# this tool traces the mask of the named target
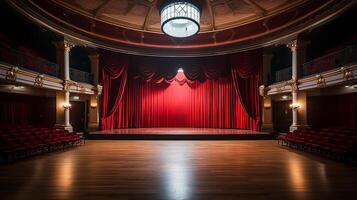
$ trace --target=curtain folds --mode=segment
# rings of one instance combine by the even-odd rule
[[[259,87],[262,82],[262,55],[261,50],[256,50],[254,51],[244,52],[230,56],[231,72],[232,78],[235,90],[240,101],[243,107],[249,116],[255,120],[255,123],[252,130],[260,130],[261,124],[261,111],[260,104]]]
[[[103,86],[102,113],[102,123],[103,129],[107,129],[111,127],[114,123],[112,113],[117,110],[119,103],[120,103],[125,90],[127,82],[128,72],[129,59],[127,55],[116,54],[105,51],[101,55],[100,65],[102,68],[102,82]]]
[[[236,95],[231,78],[208,80],[204,82],[192,81],[188,81],[182,84],[181,79],[184,75],[181,71],[170,84],[159,84],[151,82],[140,81],[133,79],[128,79],[128,86],[117,110],[113,115],[117,123],[113,124],[113,128],[123,128],[170,127],[215,128],[233,128],[252,129],[254,126],[254,120],[247,115]]]
[[[260,50],[227,56],[221,56],[201,58],[158,58],[112,54],[107,52],[101,58],[103,89],[103,100],[102,129],[141,127],[191,127],[214,128],[237,128],[259,130],[261,122],[260,117],[260,102],[258,89],[261,82],[261,70],[262,66]],[[178,68],[183,68],[183,72],[177,72]]]
[[[172,82],[176,76],[178,68],[182,68],[187,80],[192,81],[196,81],[203,82],[206,80],[211,80],[220,78],[225,76],[229,76],[229,68],[227,68],[227,57],[223,56],[219,56],[206,58],[163,58],[141,57],[132,57],[130,64],[132,72],[132,77],[139,78],[148,82],[153,81],[151,82],[160,83],[164,81],[168,83]]]

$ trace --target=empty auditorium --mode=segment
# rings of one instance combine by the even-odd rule
[[[0,125],[0,200],[219,200],[356,200],[357,194],[357,0],[2,0],[0,4]]]

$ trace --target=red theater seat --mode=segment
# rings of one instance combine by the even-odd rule
[[[12,160],[20,158],[27,157],[50,151],[61,150],[72,146],[76,146],[82,144],[82,138],[74,132],[70,133],[64,130],[57,130],[53,128],[33,127],[2,127],[0,133],[0,156],[1,161],[5,161]]]
[[[279,144],[293,148],[306,151],[311,152],[317,153],[324,156],[328,156],[341,159],[346,159],[346,155],[352,155],[352,153],[357,153],[356,147],[357,143],[357,139],[356,132],[354,128],[325,128],[318,130],[299,130],[292,132],[290,132],[286,135],[278,138],[279,140]]]

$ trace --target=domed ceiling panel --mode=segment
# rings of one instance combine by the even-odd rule
[[[159,7],[162,0],[57,0],[56,2],[69,9],[84,13],[92,17],[117,24],[118,25],[127,26],[141,30],[147,30],[155,32],[160,32],[160,24]],[[248,20],[258,19],[271,14],[280,9],[298,5],[306,1],[307,0],[221,0],[201,0],[203,11],[201,15],[202,27],[201,32],[223,29],[238,25],[244,23]]]
[[[201,56],[223,54],[257,47],[306,29],[313,25],[327,20],[352,6],[355,1],[345,0],[199,0],[202,6],[201,21],[201,30],[197,35],[183,39],[171,38],[161,32],[160,24],[159,7],[164,0],[37,0],[6,0],[14,7],[33,20],[71,38],[82,41],[88,41],[93,45],[127,53],[170,56]]]

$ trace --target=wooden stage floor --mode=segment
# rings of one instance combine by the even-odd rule
[[[206,139],[272,139],[272,135],[268,133],[264,132],[260,132],[248,130],[238,129],[225,129],[203,128],[129,128],[127,129],[117,129],[100,131],[94,132],[90,132],[87,136],[87,138],[92,139],[176,139],[197,139],[201,140]]]
[[[102,200],[106,199],[125,200],[194,200],[198,199],[209,200],[231,200],[242,199],[263,200],[298,199],[305,200],[316,199],[333,200],[356,199],[357,193],[357,167],[347,165],[282,148],[274,140],[242,141],[151,141],[117,140],[103,141],[89,140],[84,146],[62,152],[53,153],[14,163],[0,166],[0,199],[5,200],[13,199],[56,200]]]

